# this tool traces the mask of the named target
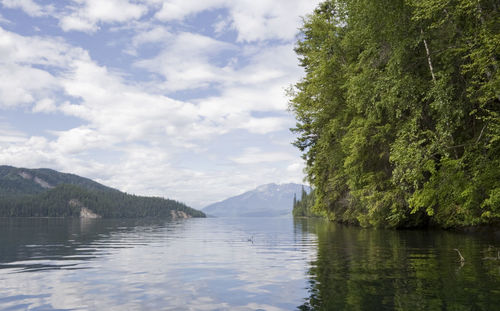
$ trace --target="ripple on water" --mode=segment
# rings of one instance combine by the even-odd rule
[[[491,262],[485,263],[483,249],[487,243],[471,238],[444,233],[370,231],[318,222],[295,222],[291,219],[194,219],[172,222],[157,220],[101,220],[83,223],[72,220],[35,224],[36,220],[9,226],[10,234],[20,239],[1,239],[4,228],[0,226],[0,309],[81,310],[142,310],[146,309],[177,310],[292,310],[300,307],[304,310],[327,309],[394,309],[400,305],[402,309],[415,309],[419,297],[427,298],[419,305],[428,310],[448,304],[456,309],[491,309],[499,305],[500,269]],[[467,259],[462,268],[452,248],[459,248]]]

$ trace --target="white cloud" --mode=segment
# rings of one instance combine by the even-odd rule
[[[9,8],[14,9],[21,9],[27,14],[34,17],[38,17],[47,14],[47,11],[51,11],[51,7],[50,6],[44,7],[41,6],[34,1],[32,0],[2,0],[1,2],[3,6]]]
[[[0,108],[13,107],[30,104],[48,97],[60,88],[57,79],[49,70],[57,68],[65,70],[75,58],[88,59],[88,54],[79,48],[74,48],[66,44],[60,40],[43,37],[25,37],[4,30],[0,27],[0,76],[9,78],[0,79]]]
[[[108,0],[104,1],[100,0],[81,0],[77,2],[84,3],[83,9],[84,15],[91,20],[97,21],[114,22],[123,22],[132,19],[140,18],[147,10],[145,6],[134,4],[127,0]]]
[[[46,37],[35,36],[31,37],[22,36],[5,30],[0,27],[0,64],[4,65],[9,64],[35,65],[46,66],[54,66],[62,68],[67,68],[72,60],[78,58],[85,59],[89,59],[87,52],[80,48],[74,47],[67,44],[61,39],[57,39]]]
[[[247,42],[272,39],[293,40],[298,31],[298,26],[300,23],[300,16],[307,12],[311,12],[319,1],[296,1],[285,0],[265,1],[267,0],[248,1],[240,0],[242,1],[230,2],[230,13],[233,21],[232,25],[238,32],[238,41]]]
[[[36,103],[32,110],[35,114],[36,113],[40,112],[49,113],[57,111],[57,107],[55,104],[54,100],[49,98],[44,98],[36,102]]]
[[[77,30],[78,31],[91,32],[96,31],[99,27],[99,23],[123,23],[132,20],[136,20],[143,16],[149,9],[144,5],[133,3],[127,0],[108,0],[104,1],[100,0],[72,0],[73,4],[70,8],[69,12],[65,12],[57,14],[60,19],[60,26],[65,31]]]
[[[305,168],[305,166],[304,161],[295,160],[292,164],[288,165],[286,169],[287,171],[288,172],[293,175],[300,176],[302,175]]]
[[[0,163],[8,164],[23,167],[49,167],[60,168],[58,161],[55,161],[54,155],[47,149],[48,141],[46,138],[38,136],[32,136],[32,137],[20,139],[14,143],[3,144],[0,153]]]
[[[45,71],[34,68],[25,67],[11,64],[12,65],[0,65],[0,76],[4,77],[8,77],[8,79],[0,79],[0,108],[6,108],[29,104],[36,100],[37,97],[43,97],[48,90],[56,87],[55,81],[53,76]]]
[[[149,43],[162,43],[169,42],[172,37],[172,35],[167,27],[155,25],[151,28],[145,31],[139,32],[132,38],[132,45],[134,50],[143,45]]]
[[[231,158],[231,160],[239,164],[252,164],[270,162],[277,162],[288,161],[296,159],[294,156],[288,153],[280,152],[266,152],[258,148],[247,148],[241,156]]]
[[[255,49],[239,48],[203,36],[185,33],[172,36],[172,42],[167,44],[163,51],[154,58],[137,62],[136,66],[158,73],[162,74],[165,80],[157,83],[156,86],[168,91],[186,90],[210,87],[219,91],[220,95],[196,99],[197,111],[201,117],[215,123],[222,132],[235,128],[246,129],[254,133],[263,134],[288,128],[292,125],[289,118],[277,117],[270,117],[256,118],[251,116],[251,112],[278,112],[282,113],[286,110],[288,102],[284,94],[286,86],[298,80],[302,72],[298,67],[292,44],[287,44],[270,47],[263,47]],[[238,61],[232,58],[226,64],[221,63],[217,66],[212,59],[229,50],[239,57],[247,57],[247,63],[244,67],[238,66]]]
[[[164,88],[170,91],[192,89],[206,87],[212,84],[228,80],[231,74],[231,68],[217,66],[212,63],[218,53],[229,50],[236,50],[233,45],[210,38],[202,35],[186,32],[182,32],[166,42],[163,51],[155,57],[151,59],[138,61],[135,65],[140,68],[144,68],[150,71],[162,74],[165,79]]]
[[[152,94],[124,82],[120,76],[109,72],[106,67],[98,66],[89,58],[87,53],[77,48],[73,48],[57,40],[44,39],[37,37],[23,37],[0,29],[0,71],[2,75],[10,78],[0,80],[0,101],[3,107],[25,106],[34,104],[33,112],[52,112],[56,107],[64,113],[88,121],[91,127],[106,135],[118,136],[120,141],[143,139],[149,135],[161,136],[167,133],[173,134],[185,131],[191,133],[178,139],[181,140],[197,139],[198,134],[203,137],[213,131],[202,124],[197,124],[199,116],[193,104],[173,100],[165,96]],[[63,92],[74,99],[69,102],[56,104],[57,92]],[[54,74],[49,72],[49,68],[54,68]],[[47,70],[35,68],[42,66]]]
[[[60,23],[60,27],[65,31],[69,31],[73,30],[85,32],[93,32],[97,30],[98,28],[97,23],[88,19],[83,16],[79,16],[76,14],[72,14],[74,15],[65,16],[61,18]]]
[[[249,132],[259,134],[265,134],[281,130],[285,128],[289,128],[290,122],[289,118],[279,117],[268,117],[264,118],[251,118],[247,121],[242,124],[241,127],[243,129],[247,129]]]
[[[139,67],[162,77],[143,82],[138,81],[126,71],[130,68],[114,68],[103,61],[106,57],[92,59],[89,54],[95,55],[93,36],[87,36],[89,52],[64,41],[46,36],[23,36],[0,29],[0,75],[10,78],[0,80],[0,109],[21,109],[35,113],[50,113],[50,118],[78,117],[80,124],[54,131],[48,126],[32,137],[12,128],[0,130],[0,163],[26,167],[48,167],[89,177],[128,192],[171,197],[199,207],[269,182],[300,181],[301,175],[297,160],[297,152],[273,142],[267,137],[290,126],[293,119],[284,112],[287,104],[283,88],[297,80],[302,71],[297,67],[292,44],[263,43],[254,45],[247,42],[277,38],[290,38],[289,33],[280,37],[273,33],[272,14],[261,17],[263,8],[275,5],[256,2],[256,7],[246,13],[241,10],[246,4],[240,1],[175,2],[145,1],[78,1],[51,13],[66,30],[96,31],[106,23],[115,23],[114,36],[127,35],[129,41],[123,51],[131,53]],[[229,43],[186,31],[196,27],[187,25],[180,27],[144,21],[151,13],[162,19],[179,21],[206,9],[225,8],[230,14],[220,20],[219,34],[233,26],[237,30],[240,43]],[[234,135],[238,141],[240,132],[260,142],[252,144],[261,148],[239,150],[229,143],[230,155],[207,151],[213,143],[227,144],[220,135]],[[270,33],[246,34],[256,25],[243,29],[235,19],[236,13],[253,15],[267,26]],[[199,91],[208,90],[211,96],[204,96],[188,101],[171,99],[168,95],[178,91]],[[179,9],[158,14],[168,6],[162,3],[174,3]],[[140,60],[144,51],[151,56],[152,48],[163,48],[148,59]],[[63,35],[78,43],[71,33]],[[42,6],[41,12],[50,12]],[[189,163],[185,158],[195,158]]]
[[[289,40],[293,40],[298,30],[298,26],[300,23],[300,16],[308,13],[312,11],[319,1],[287,0],[277,0],[273,1],[263,0],[245,1],[247,0],[220,0],[198,1],[168,0],[163,2],[162,8],[155,15],[158,19],[163,21],[182,20],[203,11],[213,9],[226,9],[229,14],[228,22],[220,21],[216,25],[216,31],[221,32],[230,23],[232,28],[238,32],[238,41],[243,42],[249,42],[273,39]]]
[[[196,1],[174,0],[167,1],[163,1],[161,8],[155,15],[156,18],[163,21],[181,20],[193,14],[199,13],[199,12],[223,6],[226,1],[224,0],[214,0]]]
[[[44,39],[37,37],[24,37],[0,30],[0,55],[4,57],[0,63],[0,72],[11,78],[0,81],[0,98],[4,107],[35,104],[33,112],[50,112],[56,108],[68,115],[75,116],[87,121],[91,127],[104,134],[119,137],[119,141],[147,140],[151,137],[169,135],[169,140],[172,144],[180,145],[191,140],[204,139],[211,135],[224,132],[220,125],[214,124],[209,120],[202,122],[198,106],[185,102],[177,101],[161,95],[151,94],[137,86],[127,84],[121,77],[108,71],[106,67],[99,66],[89,58],[88,54],[77,48],[73,48],[57,40]],[[56,105],[54,97],[59,90],[70,96],[75,100]],[[33,66],[41,66],[58,69],[56,75]],[[198,37],[187,35],[186,40]]]
[[[253,133],[264,134],[289,128],[294,125],[290,116],[285,113],[288,102],[285,96],[285,87],[300,78],[301,70],[295,65],[296,61],[291,45],[282,45],[271,48],[258,49],[249,55],[249,64],[241,68],[232,68],[229,72],[226,80],[220,82],[220,95],[198,99],[200,115],[231,128],[239,128],[246,129]],[[252,116],[252,112],[275,112],[281,115],[271,117],[267,116],[259,117]]]
[[[89,151],[95,149],[104,149],[112,145],[117,140],[112,137],[104,135],[95,130],[90,128],[87,126],[80,126],[67,131],[55,132],[53,133],[58,135],[57,140],[51,142],[51,149],[66,155]]]
[[[174,0],[139,0],[135,1],[125,0],[71,0],[71,4],[62,9],[56,10],[52,4],[43,6],[32,0],[1,0],[4,7],[21,9],[31,16],[37,16],[50,15],[58,19],[60,27],[65,31],[73,30],[87,32],[94,32],[99,29],[99,24],[114,23],[126,23],[144,17],[148,11],[154,12],[154,17],[161,22],[182,21],[189,17],[208,10],[221,9],[228,12],[228,16],[214,25],[216,33],[221,33],[226,30],[236,30],[238,34],[237,41],[242,42],[251,42],[276,39],[289,41],[294,40],[300,21],[300,17],[312,11],[319,1],[299,0],[277,0],[273,1],[263,0],[248,1],[244,0],[214,0],[196,1]]]
[[[187,102],[177,101],[161,95],[150,94],[132,85],[128,85],[118,76],[111,74],[105,67],[101,67],[92,62],[80,62],[75,62],[74,71],[71,76],[63,80],[62,84],[66,93],[73,97],[81,99],[81,103],[75,104],[68,103],[61,106],[61,110],[67,114],[75,116],[88,121],[90,125],[103,134],[117,136],[120,141],[149,140],[159,137],[163,137],[173,144],[182,146],[185,141],[196,140],[204,137],[213,131],[204,124],[199,122],[199,116],[196,106]]]

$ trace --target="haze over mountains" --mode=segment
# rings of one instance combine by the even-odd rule
[[[293,207],[293,199],[295,194],[297,199],[300,199],[303,186],[306,192],[311,191],[308,186],[292,183],[278,185],[271,182],[271,184],[262,185],[253,190],[244,193],[207,206],[201,210],[210,216],[221,217],[273,217],[291,215]]]

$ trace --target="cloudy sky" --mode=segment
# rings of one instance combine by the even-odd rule
[[[286,88],[299,80],[303,74],[293,50],[302,17],[311,12],[319,1],[307,0],[94,0],[0,0],[0,164],[34,168],[45,167],[81,175],[130,193],[161,196],[179,200],[197,208],[267,183],[302,182],[303,162],[298,151],[291,144],[294,138],[288,129],[295,124],[293,116],[287,110]]]

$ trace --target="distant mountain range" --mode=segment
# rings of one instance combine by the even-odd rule
[[[16,216],[21,217],[70,217],[93,218],[107,217],[111,218],[154,217],[179,218],[205,217],[204,213],[189,207],[182,203],[172,200],[155,197],[147,197],[131,195],[103,185],[89,179],[72,174],[68,174],[49,169],[34,169],[18,168],[10,166],[0,166],[0,217]]]
[[[293,207],[294,194],[300,200],[303,187],[306,192],[310,191],[309,186],[291,183],[279,185],[272,183],[260,186],[255,189],[207,206],[201,210],[210,216],[223,217],[271,217],[291,215]]]

